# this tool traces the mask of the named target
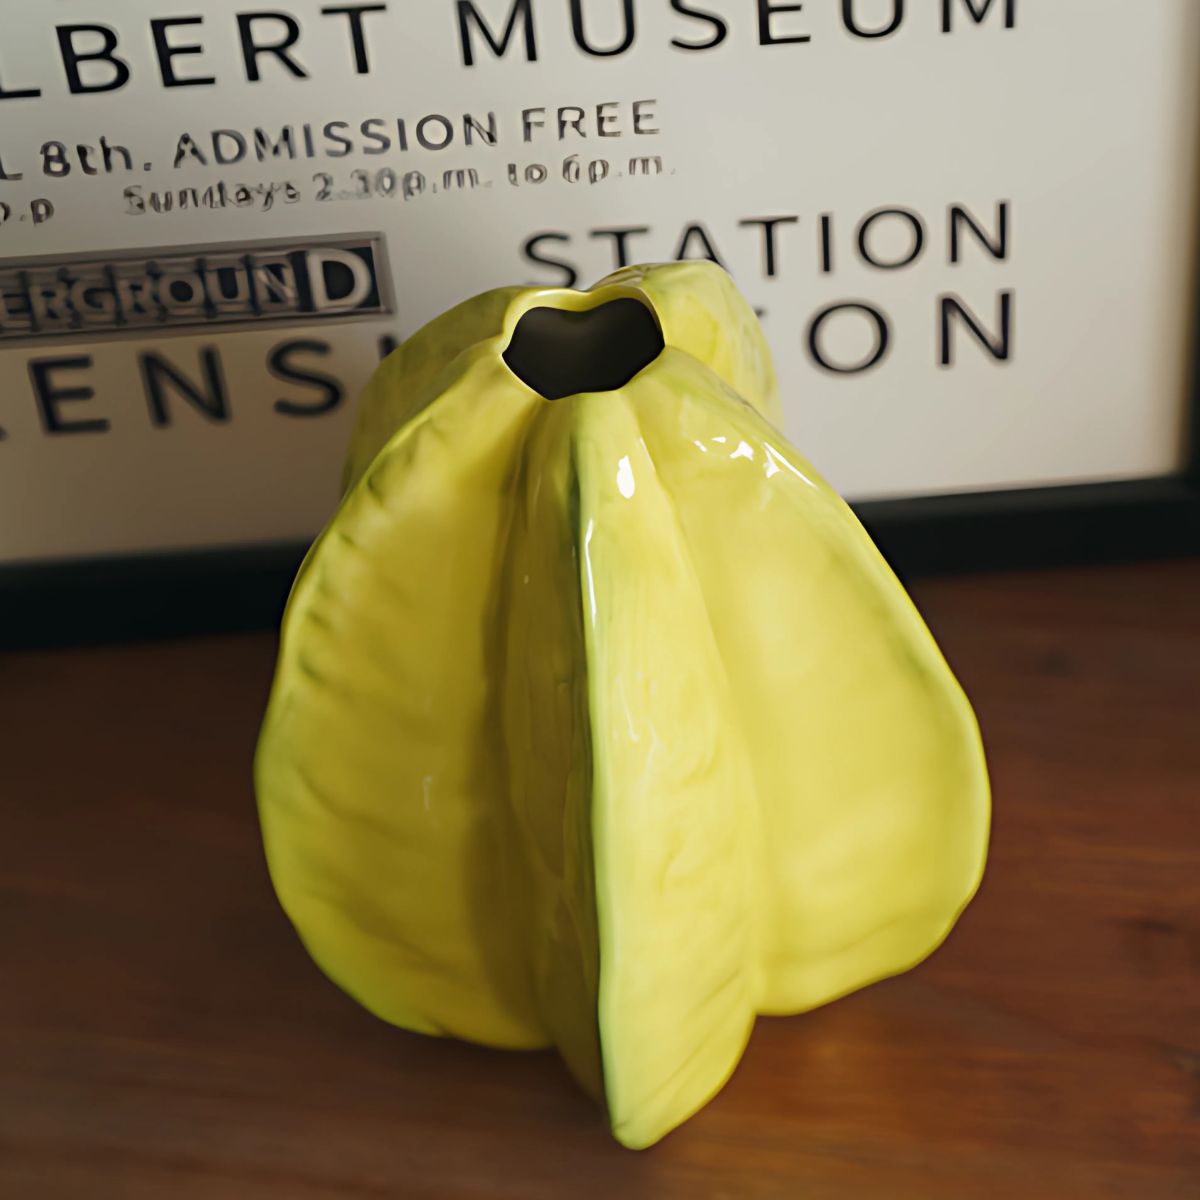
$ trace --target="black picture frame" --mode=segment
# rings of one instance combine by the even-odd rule
[[[1126,481],[984,491],[865,502],[854,505],[855,512],[901,579],[933,574],[1144,560],[1200,554],[1200,286],[1192,314],[1190,387],[1184,465],[1178,474]],[[292,582],[308,544],[289,542],[204,550],[0,566],[0,649],[18,649],[270,629],[277,625]]]

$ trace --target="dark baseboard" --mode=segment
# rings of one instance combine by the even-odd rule
[[[1182,477],[1124,482],[976,493],[862,503],[855,506],[857,514],[896,571],[903,576],[1153,559],[1200,554],[1200,488]]]

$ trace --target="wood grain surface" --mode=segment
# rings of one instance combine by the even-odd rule
[[[495,1052],[400,1032],[373,1019],[328,983],[307,958],[272,896],[261,855],[248,770],[275,649],[266,635],[0,656],[0,1194],[5,1200],[443,1198],[805,1198],[1131,1197],[1200,1197],[1200,562],[1180,563],[923,581],[914,594],[976,705],[989,753],[996,798],[991,856],[983,889],[946,944],[920,968],[804,1016],[760,1021],[741,1067],[715,1102],[652,1151],[620,1149],[552,1055]]]

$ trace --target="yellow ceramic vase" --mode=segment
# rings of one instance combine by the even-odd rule
[[[704,262],[622,270],[588,291],[506,289],[485,294],[435,319],[382,363],[361,400],[340,507],[304,562],[287,607],[276,677],[255,765],[268,865],[280,899],[318,965],[373,1013],[404,1028],[502,1047],[556,1047],[579,1082],[605,1106],[616,1138],[631,1148],[650,1145],[711,1099],[735,1067],[758,1013],[795,1014],[914,965],[942,941],[979,883],[985,857],[990,804],[984,759],[974,715],[921,618],[849,509],[779,433],[774,371],[757,321],[722,270]]]

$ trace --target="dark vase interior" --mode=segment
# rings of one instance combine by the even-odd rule
[[[600,392],[620,388],[657,357],[664,348],[663,336],[652,310],[634,298],[619,298],[580,313],[549,307],[536,307],[521,316],[503,356],[507,367],[528,386],[550,401],[583,392]]]

